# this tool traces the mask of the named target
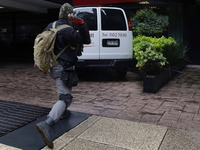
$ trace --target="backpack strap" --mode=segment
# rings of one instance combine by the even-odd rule
[[[64,29],[65,28],[72,27],[66,24],[62,24],[64,25],[60,25],[55,28],[58,30],[58,31]]]
[[[66,50],[69,45],[68,45],[64,48],[63,49],[59,54],[58,52],[58,55],[56,57],[56,59]]]
[[[70,27],[72,26],[65,24],[57,26],[56,25],[56,21],[54,21],[52,25],[52,29],[54,29],[57,33],[60,29],[61,30],[65,28]]]
[[[54,30],[56,26],[56,21],[54,21],[52,27]]]

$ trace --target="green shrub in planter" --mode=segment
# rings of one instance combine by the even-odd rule
[[[183,60],[187,60],[186,55],[187,50],[187,46],[183,44],[171,43],[173,44],[168,44],[164,46],[163,56],[164,55],[166,57],[169,64],[171,66],[178,63]]]
[[[180,59],[178,58],[170,58],[170,53],[172,54],[177,53],[174,51],[178,50],[175,48],[179,47],[179,45],[172,37],[166,38],[163,36],[160,38],[151,37],[143,36],[138,36],[133,39],[133,56],[137,62],[136,67],[140,67],[138,68],[146,75],[155,75],[159,73],[162,69],[166,67],[169,62],[172,63],[172,60],[175,61],[175,59]],[[171,47],[172,49],[172,50],[170,49]],[[169,59],[170,61],[167,60]]]
[[[140,67],[138,68],[145,74],[156,74],[166,65],[167,61],[165,57],[163,55],[163,49],[164,45],[161,41],[156,38],[149,37],[143,36],[137,36],[137,37],[133,39],[133,57],[135,58],[137,62],[136,67]]]

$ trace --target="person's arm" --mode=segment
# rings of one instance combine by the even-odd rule
[[[83,44],[90,44],[91,42],[89,31],[88,27],[86,23],[79,25],[79,31],[81,35]]]
[[[78,28],[76,29],[69,28],[65,30],[67,31],[62,34],[67,34],[64,37],[67,39],[65,40],[70,42],[69,43],[73,45],[73,44],[77,45],[75,44],[90,44],[91,42],[90,37],[89,30],[86,23],[81,19],[79,19],[75,17],[71,17],[70,20],[72,22],[76,24]]]

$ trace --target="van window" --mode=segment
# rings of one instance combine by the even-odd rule
[[[102,17],[101,26],[102,30],[127,30],[127,29],[124,16],[123,12],[121,10],[111,9],[101,9],[101,19]]]
[[[75,9],[74,12],[76,15],[84,20],[88,26],[89,30],[97,30],[97,10],[94,8],[89,8],[85,9]]]

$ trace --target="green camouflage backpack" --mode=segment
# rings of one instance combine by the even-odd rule
[[[68,45],[57,55],[54,54],[54,46],[56,38],[57,32],[62,29],[69,27],[71,26],[67,25],[62,25],[55,27],[56,22],[54,22],[52,26],[52,28],[37,35],[34,42],[34,60],[35,64],[39,69],[40,70],[44,73],[48,72],[49,71],[51,67],[55,66],[57,62],[57,58],[65,51],[68,46]]]

